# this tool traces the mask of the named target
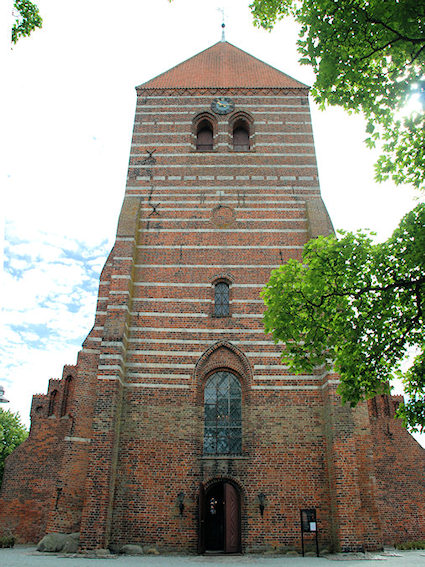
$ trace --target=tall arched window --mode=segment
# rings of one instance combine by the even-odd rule
[[[72,376],[67,376],[66,380],[65,381],[63,394],[61,410],[61,416],[65,416],[68,411],[68,407],[70,395],[70,393],[72,385]]]
[[[248,151],[250,148],[250,140],[249,127],[248,123],[244,120],[237,120],[233,126],[233,149],[237,151]]]
[[[214,295],[214,316],[219,317],[224,317],[229,316],[230,312],[229,299],[229,284],[225,282],[219,282],[215,284]]]
[[[239,380],[231,373],[227,371],[220,371],[213,374],[208,380],[205,386],[204,395],[204,410],[205,414],[204,435],[204,454],[208,455],[215,454],[240,454],[242,450],[242,410],[241,387]]]
[[[213,128],[211,123],[206,118],[199,123],[197,127],[196,140],[196,149],[200,151],[205,151],[213,149]]]
[[[56,415],[57,395],[58,394],[57,390],[53,390],[50,394],[48,412],[48,416],[55,415]]]

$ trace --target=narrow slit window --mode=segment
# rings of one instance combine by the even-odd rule
[[[53,390],[50,395],[49,402],[48,412],[48,416],[56,415],[57,397],[57,390]]]
[[[68,408],[70,395],[70,391],[72,384],[72,377],[68,376],[65,381],[63,396],[61,410],[61,417],[67,414],[68,412]]]
[[[215,285],[215,291],[214,314],[217,317],[224,317],[229,316],[230,312],[229,305],[229,285],[225,282],[220,282]]]
[[[200,151],[207,151],[213,149],[213,131],[211,123],[207,120],[202,120],[198,126],[197,131],[196,149]]]

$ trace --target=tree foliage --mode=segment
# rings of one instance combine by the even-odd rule
[[[400,406],[399,414],[411,430],[425,431],[425,330],[424,323],[425,299],[425,205],[421,204],[405,216],[391,237],[384,243],[374,244],[370,235],[360,232],[355,233],[345,232],[340,239],[332,236],[313,239],[305,245],[302,262],[292,259],[272,272],[270,280],[262,293],[267,308],[264,318],[266,332],[272,334],[275,341],[284,343],[282,359],[296,373],[309,372],[318,367],[335,368],[341,378],[339,392],[343,400],[354,406],[361,400],[389,391],[388,382],[395,374],[409,349],[415,349],[419,354],[403,378],[408,400]]]
[[[37,27],[42,28],[42,20],[37,6],[28,0],[14,0],[14,8],[19,14],[12,29],[12,38],[11,36],[12,43],[16,44],[19,38],[29,36]]]
[[[410,183],[421,189],[425,188],[425,71],[425,0],[254,0],[251,5],[255,23],[270,30],[278,19],[291,15],[302,25],[298,45],[302,63],[313,66],[316,77],[312,90],[313,97],[322,107],[327,104],[340,106],[349,111],[362,112],[367,120],[367,145],[374,147],[378,140],[383,151],[376,165],[376,179],[382,181],[391,176],[396,183]],[[423,102],[416,105],[417,110],[406,117],[405,107],[415,90]]]
[[[14,449],[24,441],[28,435],[28,433],[25,427],[21,422],[20,417],[18,413],[15,414],[8,410],[4,410],[0,408],[0,487],[2,481],[5,463],[6,458],[12,453]]]

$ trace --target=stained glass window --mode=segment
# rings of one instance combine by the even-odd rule
[[[204,454],[240,454],[242,449],[242,426],[241,403],[241,388],[239,380],[231,373],[226,371],[221,371],[212,375],[207,381],[204,392],[204,410],[205,414],[204,437]]]
[[[229,316],[229,285],[224,282],[220,282],[215,285],[215,292],[214,315],[220,317]]]

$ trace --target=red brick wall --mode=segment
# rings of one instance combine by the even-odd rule
[[[122,398],[108,394],[111,385],[99,385],[99,399],[112,399],[110,407],[99,406],[99,430],[108,446],[98,453],[117,454],[114,501],[108,500],[107,490],[91,497],[84,514],[85,547],[132,541],[157,545],[163,549],[197,549],[197,503],[199,484],[230,477],[242,488],[242,549],[300,546],[299,508],[317,507],[323,546],[340,545],[339,535],[331,529],[337,520],[331,515],[327,460],[324,451],[326,439],[322,392],[327,380],[321,376],[293,377],[279,363],[279,350],[263,335],[261,315],[263,307],[259,294],[273,267],[291,257],[298,257],[308,236],[332,230],[325,208],[321,205],[306,92],[225,92],[234,98],[236,108],[251,114],[255,131],[250,152],[233,152],[229,135],[229,116],[219,117],[215,126],[214,151],[202,153],[195,151],[192,123],[197,115],[208,111],[214,92],[139,92],[126,196],[120,218],[111,279],[113,289],[102,308],[105,319],[104,333],[115,327],[114,339],[121,339],[122,353],[109,353],[101,367],[106,379],[116,375],[125,385]],[[210,371],[222,368],[234,370],[244,385],[243,412],[243,454],[236,458],[202,456],[203,418],[203,384]],[[231,317],[214,318],[212,284],[219,277],[230,283]],[[94,459],[90,481],[98,488],[112,482],[113,472],[105,462]],[[345,546],[364,547],[363,534],[353,529]],[[179,516],[176,496],[181,490],[186,494],[184,517]],[[267,493],[266,513],[259,516],[258,492]],[[358,493],[357,469],[352,470],[352,491]],[[121,415],[120,430],[117,434],[114,415]],[[358,451],[353,454],[354,465],[363,458]],[[219,349],[212,347],[218,340],[225,344]],[[372,529],[370,547],[377,543]],[[340,449],[334,446],[332,455],[335,459]]]
[[[22,540],[36,539],[44,529],[59,531],[81,530],[81,547],[85,549],[130,543],[155,545],[164,550],[196,551],[198,534],[198,500],[200,483],[207,487],[218,479],[230,479],[241,493],[242,550],[301,548],[299,509],[317,508],[321,547],[350,550],[378,548],[382,543],[380,518],[385,476],[374,456],[367,408],[342,408],[336,392],[336,375],[293,376],[280,362],[280,348],[263,334],[261,290],[274,267],[290,258],[299,258],[307,238],[333,230],[320,196],[307,95],[304,89],[173,90],[139,90],[126,193],[118,225],[117,238],[101,276],[95,322],[78,358],[68,430],[54,436],[56,422],[65,423],[65,419],[42,418],[43,428],[31,431],[31,452],[24,448],[11,457],[2,502],[12,502],[12,470],[44,456],[40,447],[47,443],[46,475],[36,468],[22,480],[21,505],[7,504],[20,519],[19,533]],[[203,390],[206,379],[219,368],[233,371],[242,384],[243,450],[241,456],[203,456]],[[231,142],[231,116],[216,116],[213,152],[196,152],[194,126],[199,113],[211,114],[210,103],[218,94],[233,97],[236,112],[245,112],[253,122],[250,152],[234,152]],[[224,278],[230,285],[230,317],[213,317],[213,283]],[[33,504],[32,486],[39,487],[47,476],[52,480],[41,496],[38,534],[29,533],[25,512]],[[184,515],[180,516],[176,497],[183,490],[185,497]],[[264,515],[259,514],[258,493],[267,494]],[[37,396],[34,401],[46,412],[47,397]],[[54,384],[61,392],[63,380]],[[49,433],[54,442],[43,441]]]
[[[50,510],[55,507],[57,494],[56,487],[56,478],[63,454],[63,446],[61,441],[69,430],[70,422],[68,418],[59,419],[55,417],[38,417],[36,423],[32,427],[29,437],[7,458],[1,491],[0,510],[0,526],[10,528],[17,537],[18,543],[36,542],[44,535]]]
[[[378,491],[378,501],[379,513],[382,519],[384,542],[390,545],[401,542],[425,539],[425,451],[394,416],[395,405],[402,401],[401,396],[378,396],[374,402],[369,401],[369,409],[374,452],[375,471]]]
[[[79,529],[84,498],[85,472],[88,460],[88,449],[90,442],[88,431],[91,437],[90,398],[94,396],[87,367],[93,367],[93,354],[80,353],[77,366],[64,366],[62,379],[50,380],[47,395],[34,395],[31,411],[31,426],[28,439],[8,457],[0,495],[0,526],[10,526],[20,543],[35,543],[48,531],[73,532]],[[67,402],[64,400],[66,387],[68,389]],[[52,394],[55,390],[57,392],[52,405]]]

